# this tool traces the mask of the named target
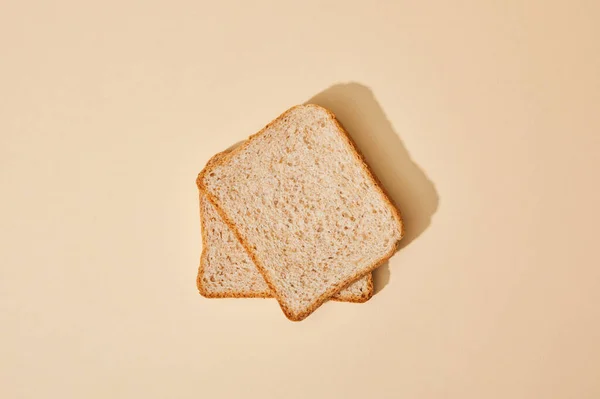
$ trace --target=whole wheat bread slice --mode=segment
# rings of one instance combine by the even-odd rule
[[[376,268],[394,253],[403,234],[401,217],[371,173],[350,139],[331,112],[319,106],[308,104],[291,108],[241,145],[223,156],[199,174],[197,184],[217,210],[224,221],[236,235],[263,276],[287,317],[292,320],[302,320],[338,291]]]
[[[197,286],[201,294],[208,298],[269,298],[273,296],[262,276],[237,238],[224,222],[212,204],[206,198],[200,191],[200,206],[203,247],[197,279]],[[358,303],[367,301],[373,294],[373,284],[372,273],[369,274],[343,289],[332,297],[333,300]]]

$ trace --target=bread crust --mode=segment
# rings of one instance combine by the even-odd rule
[[[349,135],[330,110],[315,104],[306,104],[292,107],[273,120],[257,133],[249,137],[247,141],[225,154],[208,164],[199,174],[196,181],[199,190],[203,192],[216,209],[223,220],[237,237],[262,275],[286,316],[290,321],[301,321],[313,312],[325,302],[342,289],[368,273],[373,271],[386,261],[395,253],[404,234],[404,227],[400,213],[388,196],[378,179],[374,175],[364,158]],[[244,237],[233,222],[221,207],[218,200],[204,185],[204,178],[206,174],[211,172],[215,167],[227,164],[230,159],[243,150],[256,138],[261,136],[269,127],[283,119],[292,111],[299,107],[314,107],[324,111],[335,124],[339,133],[346,143],[352,155],[372,182],[383,200],[388,206],[396,222],[400,235],[395,245],[381,258],[368,267],[356,273],[328,290],[320,296],[305,310],[297,314],[293,313],[282,300],[264,267]]]

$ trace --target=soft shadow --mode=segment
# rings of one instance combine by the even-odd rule
[[[354,82],[345,84],[337,84],[312,97],[306,102],[323,106],[333,112],[352,138],[388,194],[401,212],[406,234],[400,243],[400,249],[405,247],[422,234],[430,224],[432,216],[438,208],[439,198],[434,186],[421,169],[412,159],[370,89],[366,86]],[[376,294],[388,284],[390,276],[389,264],[386,262],[374,272],[374,290]]]

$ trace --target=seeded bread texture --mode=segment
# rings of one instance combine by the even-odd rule
[[[197,280],[198,289],[203,296],[213,298],[233,297],[242,298],[265,298],[273,296],[262,276],[237,238],[223,221],[214,207],[200,191],[201,224],[203,240],[203,248]],[[353,302],[365,302],[373,295],[373,282],[371,272],[369,274],[345,288],[331,298],[338,301]]]
[[[394,253],[403,234],[403,227],[400,215],[380,187],[346,133],[330,111],[318,106],[309,104],[291,108],[243,144],[223,156],[199,174],[197,181],[198,185],[218,211],[223,220],[236,235],[265,279],[287,317],[292,320],[302,320],[338,291],[378,267]]]

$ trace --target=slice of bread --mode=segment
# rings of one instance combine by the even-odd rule
[[[199,174],[197,184],[217,210],[225,223],[236,235],[263,276],[287,317],[292,320],[302,320],[341,289],[375,269],[394,253],[403,234],[403,227],[400,215],[371,173],[349,137],[330,111],[316,105],[308,104],[291,108],[241,145],[218,159]]]
[[[262,276],[237,238],[223,221],[214,207],[200,191],[200,206],[203,247],[197,279],[197,286],[202,295],[209,298],[222,298],[226,297],[247,298],[261,297],[265,298],[273,296]],[[334,295],[331,299],[348,302],[366,302],[373,294],[373,285],[372,274],[370,273]]]

